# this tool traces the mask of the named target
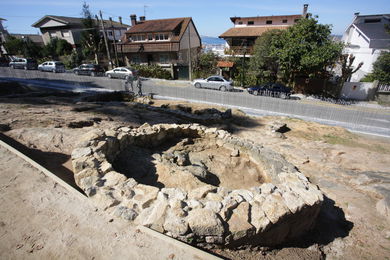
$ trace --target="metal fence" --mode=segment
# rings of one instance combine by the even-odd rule
[[[228,92],[222,92],[214,90],[202,89],[197,89],[193,87],[188,83],[178,84],[174,85],[172,81],[159,81],[144,79],[142,89],[145,94],[150,93],[165,97],[176,98],[194,101],[237,107],[250,112],[261,114],[271,113],[298,117],[335,125],[340,125],[348,128],[354,130],[366,132],[375,132],[379,134],[390,136],[390,110],[355,106],[343,106],[317,101],[319,102],[300,100],[287,100],[276,98],[250,95],[246,91]],[[0,79],[14,80],[23,81],[27,84],[39,84],[55,88],[78,91],[107,91],[107,89],[119,91],[125,89],[124,84],[124,80],[110,79],[103,77],[80,76],[69,73],[54,73],[34,71],[14,70],[7,68],[0,68]]]
[[[383,83],[379,83],[378,86],[377,92],[380,93],[390,93],[390,85],[388,85]]]

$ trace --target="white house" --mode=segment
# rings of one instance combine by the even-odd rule
[[[374,63],[383,51],[389,51],[390,47],[390,34],[386,32],[386,26],[390,26],[390,14],[362,15],[356,12],[352,24],[348,26],[342,37],[342,42],[347,45],[343,52],[350,54],[354,54],[355,58],[353,65],[356,66],[361,62],[363,62],[363,66],[358,71],[352,75],[350,81],[356,82],[372,71]]]

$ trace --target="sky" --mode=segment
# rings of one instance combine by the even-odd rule
[[[235,16],[259,16],[280,15],[301,14],[305,3],[309,4],[309,12],[317,16],[320,23],[333,25],[332,34],[341,35],[353,19],[354,13],[367,14],[377,14],[390,13],[390,5],[388,0],[357,0],[353,1],[347,0],[224,0],[194,0],[190,1],[182,0],[86,0],[93,14],[97,14],[101,9],[104,19],[112,17],[114,21],[118,21],[118,16],[122,17],[123,23],[130,24],[130,15],[135,13],[138,17],[145,14],[147,19],[156,19],[182,17],[192,17],[199,34],[203,36],[218,36],[233,26],[229,18]],[[0,18],[7,19],[2,23],[10,33],[37,34],[39,29],[30,26],[45,15],[52,15],[80,17],[83,0],[0,0]]]

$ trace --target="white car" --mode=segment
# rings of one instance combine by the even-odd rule
[[[106,72],[105,75],[110,78],[116,78],[127,79],[131,77],[137,77],[137,71],[134,69],[126,67],[119,67],[115,68]]]
[[[232,81],[229,81],[220,76],[212,76],[205,79],[195,79],[192,84],[197,88],[203,88],[216,89],[222,91],[230,91],[234,89]]]
[[[48,71],[56,73],[57,72],[65,72],[65,67],[63,63],[59,61],[48,61],[43,63],[39,65],[38,66],[38,70],[41,71]]]

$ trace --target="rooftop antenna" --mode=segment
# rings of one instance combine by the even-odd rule
[[[146,18],[146,9],[150,6],[147,5],[142,6],[144,7],[144,15]]]

